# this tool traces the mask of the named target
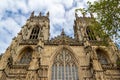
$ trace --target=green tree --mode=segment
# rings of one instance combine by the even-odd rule
[[[88,12],[97,14],[97,18],[96,18],[98,22],[100,25],[100,26],[95,28],[94,26],[94,29],[97,29],[98,32],[96,33],[103,33],[101,32],[102,30],[106,33],[104,34],[105,35],[101,34],[104,39],[107,39],[105,38],[110,36],[111,38],[115,38],[116,40],[120,40],[120,0],[97,0],[99,1],[95,1],[92,5],[89,1],[88,4],[89,5],[87,10],[85,11],[89,11]],[[120,67],[120,58],[117,62],[117,66],[118,64]]]
[[[110,36],[110,37],[118,39],[119,37],[120,39],[120,0],[98,0],[93,3],[89,2],[88,3],[88,9],[84,10],[86,9],[77,9],[83,12],[82,13],[86,14],[85,13],[87,12],[92,13],[97,15],[96,20],[97,20],[99,24],[96,24],[94,27],[94,29],[97,29],[94,31],[98,31],[96,33],[100,34],[101,34],[102,37],[105,39],[106,39],[106,37]],[[101,31],[104,31],[105,33],[106,34],[102,34],[100,33],[104,33]]]
[[[94,13],[98,14],[97,15],[97,19],[100,24],[102,29],[110,36],[117,38],[119,38],[120,36],[120,0],[97,0],[99,1],[95,1],[92,5],[89,1],[88,4],[89,4],[88,11]]]

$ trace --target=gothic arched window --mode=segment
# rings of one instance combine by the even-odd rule
[[[95,34],[94,34],[93,30],[88,27],[87,26],[86,31],[87,35],[89,40],[96,40]]]
[[[106,55],[105,51],[98,49],[95,51],[97,52],[97,56],[99,61],[102,65],[107,64],[108,64],[107,56]]]
[[[75,63],[73,56],[71,56],[70,52],[68,50],[64,49],[56,56],[56,57],[52,66],[52,79],[50,80],[79,80],[78,75],[78,69]]]
[[[22,54],[22,56],[20,60],[20,63],[23,64],[29,64],[32,58],[32,50],[30,48],[26,48],[21,54]]]
[[[39,30],[40,30],[38,26],[37,26],[33,28],[30,36],[30,39],[37,39],[38,38]]]

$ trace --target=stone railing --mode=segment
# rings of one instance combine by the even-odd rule
[[[104,45],[103,46],[108,44],[105,44],[105,42],[96,40],[89,40],[89,43],[94,46]]]
[[[105,69],[110,69],[108,70],[112,69],[116,70],[120,70],[120,67],[116,66],[114,66],[111,64],[102,64],[102,68]]]
[[[28,39],[26,40],[20,40],[22,41],[18,44],[23,45],[36,45],[37,44],[39,40],[37,39]]]

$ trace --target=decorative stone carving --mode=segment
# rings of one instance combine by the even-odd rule
[[[29,32],[29,30],[27,26],[24,26],[22,33],[24,35],[22,35],[24,40],[28,39],[27,38],[27,36]]]
[[[29,71],[27,75],[26,80],[39,80],[38,75],[37,76],[36,71]]]
[[[16,54],[16,53],[14,49],[12,49],[11,51],[11,55],[13,58]]]
[[[52,45],[56,44],[55,45],[61,44],[66,45],[84,45],[82,43],[76,40],[71,38],[72,37],[66,36],[66,35],[64,31],[65,30],[62,30],[61,35],[56,37],[53,39],[52,39],[48,42],[45,43],[48,44],[54,44]]]
[[[64,49],[58,54],[60,55],[57,55],[54,61],[54,63],[52,67],[52,80],[56,79],[56,80],[60,79],[61,80],[68,80],[73,79],[74,80],[78,80],[78,74],[77,67],[75,63],[74,57],[71,55],[70,56],[70,52],[68,50]],[[59,67],[59,73],[57,73],[58,71],[57,72],[58,69]],[[74,74],[72,76],[69,74]],[[65,76],[67,77],[64,77]]]
[[[34,10],[31,14],[30,18],[34,17]]]
[[[33,51],[31,48],[27,48],[20,54],[22,55],[19,61],[20,64],[29,64],[31,62]]]
[[[37,46],[37,51],[41,54],[43,52],[41,52],[43,48],[41,46]]]
[[[49,17],[49,13],[48,11],[46,16]]]
[[[107,61],[113,64],[117,59],[117,55],[120,59],[119,55],[119,51],[114,50],[115,47],[114,44],[110,44],[109,48],[101,44],[101,42],[97,40],[95,41],[93,40],[91,41],[87,39],[88,37],[86,33],[86,27],[94,23],[92,22],[91,24],[91,17],[77,17],[77,14],[75,14],[77,18],[74,22],[75,24],[73,28],[74,28],[74,32],[75,38],[68,37],[65,33],[63,29],[61,33],[61,34],[54,38],[50,40],[49,39],[50,36],[49,31],[50,28],[49,13],[46,14],[46,16],[42,16],[41,13],[37,16],[34,16],[34,12],[32,12],[30,19],[28,19],[26,24],[22,29],[22,35],[20,31],[17,37],[13,39],[12,43],[3,55],[0,61],[0,80],[58,80],[85,80],[83,79],[92,80],[103,80],[107,79],[116,80],[120,80],[120,67],[118,66],[114,66],[110,64],[105,65],[101,65],[99,61],[100,57],[99,59],[95,51],[98,47],[105,48],[109,53],[110,60]],[[33,34],[32,38],[30,38],[31,34],[30,32],[31,32],[36,25],[39,29],[40,27],[40,31],[34,30],[33,33],[38,32],[39,32],[37,37],[36,39],[34,34]],[[27,52],[23,52],[27,49],[25,48],[29,48]],[[28,51],[32,51],[32,54]],[[108,70],[111,73],[107,73]],[[102,51],[100,54],[103,53]],[[96,44],[99,43],[99,45]],[[113,49],[110,48],[114,47],[113,48]],[[21,64],[20,62],[21,59]]]
[[[91,52],[92,51],[92,47],[90,46],[86,46],[84,47],[86,54],[87,54]]]
[[[13,59],[11,55],[8,59],[8,65],[11,66],[12,66],[13,62]]]
[[[39,63],[40,59],[39,57],[33,57],[31,62],[30,65],[29,70],[37,70],[39,67],[40,61]]]
[[[26,39],[28,40],[23,40],[18,44],[22,45],[26,45],[24,44],[29,45],[36,45],[38,43],[38,39]]]

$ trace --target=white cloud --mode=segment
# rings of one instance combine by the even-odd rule
[[[0,46],[0,53],[3,53],[10,43],[12,39],[19,31],[21,26],[23,25],[30,14],[30,12],[35,11],[35,14],[37,11],[37,15],[41,10],[44,14],[45,13],[48,11],[50,12],[50,29],[51,35],[52,37],[57,35],[60,34],[62,28],[64,28],[66,33],[70,35],[73,33],[73,29],[74,15],[74,10],[77,8],[81,8],[85,7],[85,5],[88,0],[13,0],[0,0],[0,44],[3,44],[1,45]],[[95,0],[90,0],[93,1]],[[6,36],[3,36],[4,35]]]
[[[69,8],[73,6],[73,0],[64,0],[63,3],[66,8]]]
[[[97,0],[84,0],[85,3],[89,2],[88,1],[92,3],[95,1],[99,1]]]
[[[1,21],[0,25],[2,25],[0,26],[4,28],[11,33],[11,35],[16,35],[20,29],[20,26],[13,20],[15,19],[9,18],[7,19],[3,21]]]

